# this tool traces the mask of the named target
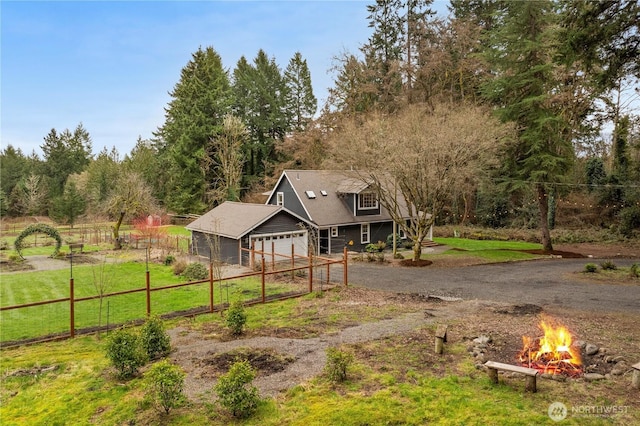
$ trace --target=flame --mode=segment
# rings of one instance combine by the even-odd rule
[[[548,324],[544,321],[540,321],[540,327],[544,333],[544,336],[537,339],[533,339],[527,336],[523,336],[523,349],[519,355],[519,360],[522,365],[532,368],[538,369],[541,373],[554,374],[564,374],[570,376],[577,376],[582,374],[581,364],[582,364],[579,352],[576,348],[572,347],[572,338],[571,334],[566,327],[560,325],[556,327]]]

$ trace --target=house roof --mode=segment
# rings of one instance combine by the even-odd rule
[[[285,177],[289,181],[311,221],[320,227],[335,226],[357,223],[382,222],[389,221],[391,217],[386,209],[381,206],[381,215],[353,216],[353,206],[347,205],[345,194],[359,194],[370,186],[357,176],[356,172],[352,171],[310,170],[285,170],[276,184],[276,188]],[[309,197],[306,191],[311,191],[315,198]],[[403,212],[407,212],[407,208],[403,208]],[[408,218],[408,214],[403,215]]]
[[[186,229],[207,233],[214,234],[234,239],[239,239],[277,214],[281,212],[285,212],[302,221],[307,222],[305,220],[282,206],[246,203],[227,201],[216,207],[186,226]]]

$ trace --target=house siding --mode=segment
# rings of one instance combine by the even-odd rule
[[[345,246],[351,251],[364,251],[368,243],[361,243],[361,228],[360,224],[355,224],[353,225],[341,226],[338,230],[338,237],[330,237],[330,253],[338,253],[342,251]],[[376,243],[379,241],[386,241],[388,235],[392,234],[393,230],[393,226],[392,222],[381,222],[377,223],[369,223],[370,229],[370,243]],[[353,245],[349,245],[349,241],[353,241]]]
[[[221,236],[218,236],[218,240],[220,248],[220,261],[224,263],[233,264],[239,263],[239,244],[238,240],[233,239]],[[206,234],[199,231],[192,231],[192,250],[194,254],[208,258],[210,257],[210,250],[209,241],[207,237],[211,238],[210,234]]]
[[[272,191],[272,195],[269,200],[269,204],[276,205],[277,203],[277,193],[281,191],[284,195],[284,206],[289,210],[307,220],[309,220],[309,217],[298,197],[290,183],[287,176],[280,181],[278,186]]]
[[[254,229],[251,233],[252,235],[261,234],[267,234],[298,231],[305,229],[296,218],[286,214],[278,214],[264,223]]]

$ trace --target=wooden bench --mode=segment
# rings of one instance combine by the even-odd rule
[[[640,389],[640,361],[639,363],[632,365],[633,372],[632,379],[632,387],[636,389]]]
[[[488,376],[494,383],[498,383],[498,370],[508,371],[525,375],[526,379],[525,390],[535,393],[537,391],[536,378],[539,372],[535,369],[496,362],[488,361],[484,364],[487,369]]]
[[[438,354],[442,354],[443,352],[443,344],[447,341],[446,337],[447,331],[447,325],[442,325],[437,328],[435,335],[435,353]]]
[[[82,253],[84,244],[82,243],[70,243],[69,246],[70,253],[71,251],[72,253],[74,249],[79,249],[80,253]]]

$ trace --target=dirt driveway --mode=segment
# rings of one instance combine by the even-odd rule
[[[579,274],[584,268],[584,264],[595,261],[589,259],[547,259],[541,260],[467,266],[454,268],[413,268],[381,266],[369,263],[356,263],[348,266],[349,282],[354,285],[397,293],[414,293],[438,296],[461,298],[465,300],[485,300],[509,303],[530,303],[545,307],[563,307],[591,311],[618,312],[640,312],[640,285],[624,285],[602,282],[592,282]],[[629,266],[640,259],[616,259],[615,263],[619,266]]]

